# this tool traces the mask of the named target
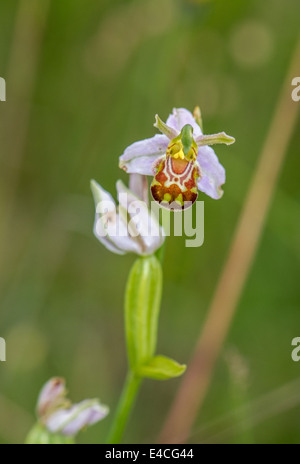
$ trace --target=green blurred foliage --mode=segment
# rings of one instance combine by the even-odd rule
[[[206,133],[224,130],[237,138],[234,147],[219,146],[216,151],[228,171],[224,197],[218,202],[205,197],[205,244],[199,249],[185,248],[183,238],[168,238],[164,269],[164,288],[158,350],[184,363],[188,361],[208,309],[257,160],[264,141],[299,30],[300,3],[296,0],[267,0],[194,2],[181,0],[63,0],[11,0],[0,3],[0,76],[7,79],[7,103],[0,103],[0,335],[7,340],[7,362],[0,365],[0,442],[20,443],[34,421],[35,404],[40,386],[53,375],[66,377],[73,399],[98,396],[114,410],[127,371],[123,322],[123,294],[128,273],[134,257],[113,255],[101,246],[92,235],[94,208],[89,188],[90,178],[95,178],[108,190],[114,192],[116,180],[127,176],[118,169],[118,155],[133,141],[152,136],[155,112],[165,119],[173,107],[201,105]],[[300,366],[291,361],[291,339],[300,335],[299,286],[300,261],[299,180],[300,160],[299,155],[300,131],[295,132],[254,266],[214,377],[210,391],[191,438],[197,442],[218,440],[200,431],[208,424],[231,411],[239,403],[250,403],[299,377]],[[176,380],[165,383],[145,382],[125,437],[128,443],[154,443],[179,384]],[[251,438],[258,443],[298,443],[300,438],[300,388],[293,403],[252,423]],[[225,353],[233,345],[248,365],[247,390],[233,381]],[[80,435],[83,444],[104,440],[111,417]],[[219,439],[227,443],[241,442],[239,422]]]

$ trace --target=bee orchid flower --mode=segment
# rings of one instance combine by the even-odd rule
[[[162,132],[149,139],[137,142],[129,146],[120,157],[120,168],[131,174],[138,174],[154,177],[151,186],[151,192],[153,197],[160,205],[172,210],[181,210],[192,205],[197,200],[198,189],[214,199],[220,199],[223,193],[222,186],[225,182],[225,170],[219,161],[214,151],[210,146],[216,144],[225,144],[229,145],[235,142],[234,138],[229,136],[224,132],[212,135],[203,135],[201,127],[202,123],[200,110],[197,106],[193,114],[184,108],[174,109],[165,124],[157,114],[154,126]]]
[[[157,218],[153,211],[150,211],[147,204],[148,190],[148,186],[143,176],[133,175],[130,180],[130,185],[131,189],[129,189],[119,180],[116,185],[118,196],[119,205],[117,206],[112,196],[106,191],[94,180],[91,181],[91,187],[95,202],[96,211],[94,229],[94,233],[97,239],[109,250],[115,253],[122,255],[129,252],[135,253],[141,256],[147,256],[152,254],[161,247],[165,239],[163,230],[160,226]]]
[[[73,437],[81,430],[87,426],[92,425],[105,418],[109,411],[108,407],[101,404],[97,399],[85,400],[76,404],[72,404],[66,397],[67,392],[65,386],[65,381],[61,378],[51,378],[43,388],[39,396],[37,407],[38,418],[41,424],[52,434],[60,434],[66,436]]]

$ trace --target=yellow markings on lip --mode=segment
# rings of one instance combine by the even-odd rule
[[[197,159],[197,149],[194,147],[192,147],[187,156],[187,159],[190,161],[196,161]]]
[[[169,203],[170,202],[172,198],[171,194],[167,193],[165,193],[163,198],[163,202],[164,201]]]
[[[178,159],[179,158],[183,160],[185,159],[185,155],[182,148],[181,147],[180,151],[172,155],[172,156],[174,159]]]
[[[169,146],[167,152],[167,156],[169,155],[170,156],[174,159],[178,159],[190,161],[196,161],[197,157],[197,151],[195,147],[192,147],[187,155],[184,154],[183,148],[181,144],[177,143],[178,144],[173,144]]]
[[[183,199],[183,195],[181,194],[180,194],[176,197],[175,201],[181,205],[182,207],[184,203]]]

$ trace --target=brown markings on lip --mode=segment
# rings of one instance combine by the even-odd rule
[[[165,160],[159,165],[158,171],[151,186],[151,193],[154,200],[164,207],[173,211],[183,210],[191,206],[196,201],[198,196],[197,188],[198,166],[191,161],[183,160],[179,158],[175,159],[168,155]],[[178,200],[181,197],[184,204],[183,207]],[[169,201],[165,201],[166,194]],[[167,182],[168,186],[165,185]]]
[[[183,174],[187,167],[189,163],[186,159],[183,160],[179,158],[177,159],[172,158],[171,163],[173,172],[176,174],[180,175]]]
[[[180,188],[176,184],[172,184],[170,187],[166,188],[163,186],[157,185],[151,186],[151,193],[154,200],[165,207],[169,204],[170,205],[175,204],[176,200],[181,193],[183,202],[189,202],[189,207],[197,200],[198,194],[189,190],[182,192]],[[170,194],[171,198],[168,203],[164,199],[165,194]],[[178,205],[175,209],[185,209],[184,205],[182,206]]]
[[[160,184],[164,184],[167,180],[168,179],[164,171],[165,166],[165,162],[163,162],[162,169],[157,173],[155,177],[156,181],[160,183]]]

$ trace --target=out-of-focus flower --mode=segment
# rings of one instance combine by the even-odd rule
[[[37,410],[40,423],[44,425],[51,433],[60,434],[68,436],[74,436],[82,429],[87,426],[92,425],[106,417],[109,411],[108,407],[103,405],[96,399],[86,400],[74,405],[66,398],[65,379],[57,378],[53,378],[44,386],[39,396]]]
[[[46,425],[49,431],[53,433],[61,433],[68,436],[74,436],[85,427],[92,425],[105,418],[109,411],[107,407],[100,404],[98,400],[86,400],[74,405],[67,409],[61,409],[53,413],[46,421]]]
[[[103,245],[111,251],[121,255],[131,251],[142,256],[151,255],[162,246],[164,239],[164,235],[156,216],[148,207],[146,202],[147,192],[147,187],[142,176],[135,175],[131,177],[131,186],[132,190],[130,190],[119,180],[116,185],[118,196],[119,205],[117,206],[111,195],[106,191],[94,180],[90,183],[95,202],[96,210],[94,229],[94,234]],[[141,196],[136,196],[137,192]]]
[[[127,148],[120,158],[120,167],[130,174],[139,174],[149,176],[155,176],[151,186],[152,197],[163,206],[169,207],[169,209],[176,209],[176,203],[179,210],[184,208],[184,202],[191,204],[196,200],[199,190],[216,199],[220,199],[223,193],[221,186],[225,183],[225,170],[219,162],[217,157],[210,145],[219,144],[225,144],[229,145],[235,142],[234,138],[229,136],[224,132],[212,135],[203,135],[201,127],[202,123],[200,110],[197,106],[193,114],[184,108],[174,109],[165,124],[156,114],[156,121],[154,126],[160,130],[163,134],[157,134],[152,138],[134,143]],[[175,204],[174,208],[169,206]]]
[[[66,393],[65,380],[61,378],[51,378],[45,385],[42,389],[39,396],[38,400],[37,409],[38,416],[41,417],[51,414],[51,412],[62,406],[68,405],[66,398]]]

